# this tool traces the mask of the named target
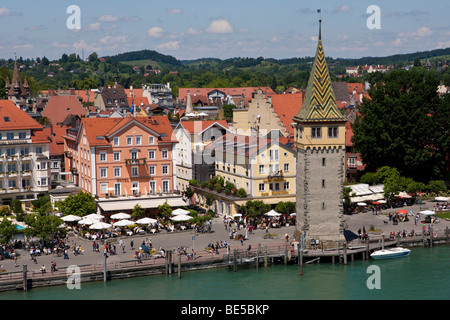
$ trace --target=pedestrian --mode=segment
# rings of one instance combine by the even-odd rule
[[[45,265],[42,265],[40,269],[40,270],[42,274],[46,273],[46,270]]]
[[[130,242],[131,251],[132,250],[134,249],[134,243],[132,239]]]
[[[15,255],[14,257],[15,267],[18,267],[17,260],[17,256]]]

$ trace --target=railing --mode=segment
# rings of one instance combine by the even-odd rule
[[[145,165],[146,163],[146,158],[140,158],[138,159],[125,159],[126,166],[127,165]]]

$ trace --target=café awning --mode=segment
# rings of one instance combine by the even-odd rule
[[[136,204],[139,204],[142,209],[158,208],[159,205],[163,205],[167,201],[168,205],[172,207],[180,207],[189,205],[180,197],[174,198],[150,198],[152,199],[147,198],[131,200],[109,200],[104,202],[100,201],[98,204],[101,210],[108,212],[109,211],[122,211],[133,210]]]

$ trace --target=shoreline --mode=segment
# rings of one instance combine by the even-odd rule
[[[155,274],[173,273],[178,272],[178,264],[181,263],[181,272],[206,268],[228,267],[229,263],[224,263],[228,250],[224,248],[219,249],[219,254],[205,252],[208,243],[227,241],[230,247],[230,255],[233,256],[234,250],[240,250],[245,253],[250,243],[252,252],[256,252],[259,246],[262,250],[267,246],[271,251],[275,250],[277,258],[282,264],[287,249],[289,258],[296,258],[296,253],[291,254],[291,244],[284,240],[284,235],[288,234],[291,240],[296,226],[269,229],[269,233],[278,235],[276,239],[264,239],[265,230],[255,230],[242,245],[239,241],[229,239],[228,231],[224,227],[222,219],[217,217],[213,221],[211,233],[198,234],[193,241],[191,231],[181,231],[172,233],[162,232],[158,234],[127,236],[112,239],[118,242],[121,238],[127,246],[125,252],[118,248],[116,255],[112,255],[107,258],[107,273],[110,280]],[[104,266],[102,253],[92,251],[92,240],[75,237],[70,237],[70,244],[76,244],[81,245],[84,251],[82,255],[74,256],[71,252],[68,260],[50,255],[37,256],[37,264],[32,262],[28,253],[24,250],[19,250],[21,254],[18,260],[19,266],[15,268],[13,259],[0,261],[0,269],[4,269],[7,273],[0,273],[0,291],[18,290],[23,289],[23,265],[27,265],[27,281],[31,281],[32,287],[66,284],[68,276],[61,272],[50,274],[50,261],[56,261],[58,270],[62,271],[73,265],[79,266],[84,270],[81,276],[82,281],[104,281]],[[401,222],[397,225],[392,225],[392,222],[384,223],[388,218],[384,215],[374,215],[370,212],[344,216],[344,222],[347,226],[346,231],[356,234],[358,229],[364,227],[368,230],[372,226],[376,229],[381,230],[370,245],[370,251],[380,247],[381,234],[385,235],[385,246],[398,244],[389,239],[390,232],[407,231],[416,230],[419,236],[412,238],[407,236],[403,242],[400,238],[398,243],[407,246],[409,241],[413,241],[413,246],[424,246],[421,234],[422,223],[415,224],[413,218],[408,222]],[[160,258],[145,260],[140,265],[128,243],[133,240],[135,249],[146,239],[152,239],[153,248],[163,248],[167,251],[175,250],[172,259],[172,265],[169,272],[166,259]],[[438,243],[432,242],[437,245],[448,243],[444,232],[450,227],[450,221],[442,220],[432,228],[440,235]],[[317,250],[311,250],[303,256],[308,259],[322,256],[324,261],[334,255],[341,264],[343,257],[327,251]],[[352,247],[365,247],[356,239],[349,242],[347,254],[349,260],[356,259],[367,249],[352,250]],[[181,261],[177,259],[176,249],[181,246],[185,246],[189,249],[194,248],[198,258],[190,262],[185,255],[181,257]],[[424,204],[404,208],[416,212],[424,209]],[[40,270],[41,265],[46,265],[47,272],[44,277]],[[394,212],[398,209],[383,210],[383,213]],[[264,260],[261,253],[259,263]],[[245,230],[237,230],[245,234]]]

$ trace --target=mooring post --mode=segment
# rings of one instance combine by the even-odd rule
[[[433,245],[433,226],[430,226],[430,249]]]
[[[344,265],[347,265],[347,244],[345,241],[343,244],[343,255]]]
[[[301,248],[300,247],[298,252],[299,260],[299,265],[300,271],[300,275],[303,276],[303,249]]]
[[[23,265],[23,290],[26,291],[28,290],[27,275],[27,265]]]
[[[446,241],[448,245],[449,239],[449,233],[448,226],[446,226],[446,233],[445,231],[446,235]]]
[[[167,256],[168,262],[168,269],[170,275],[172,272],[172,252],[170,249],[168,252],[168,258]]]
[[[386,236],[382,235],[381,249],[384,249],[385,237]]]
[[[234,271],[237,271],[237,256],[236,256],[237,254],[236,249],[234,249],[233,254],[233,267]]]
[[[368,258],[370,252],[369,247],[369,240],[367,237],[366,242],[366,254]]]
[[[287,262],[288,250],[285,250],[284,259],[284,265],[287,265]]]
[[[105,252],[103,256],[104,256],[103,267],[104,281],[106,284],[107,280],[107,266],[106,261],[107,257],[107,253]]]
[[[178,277],[181,278],[181,254],[178,254]]]
[[[264,266],[266,269],[268,265],[267,254],[267,246],[265,246],[264,259]]]

